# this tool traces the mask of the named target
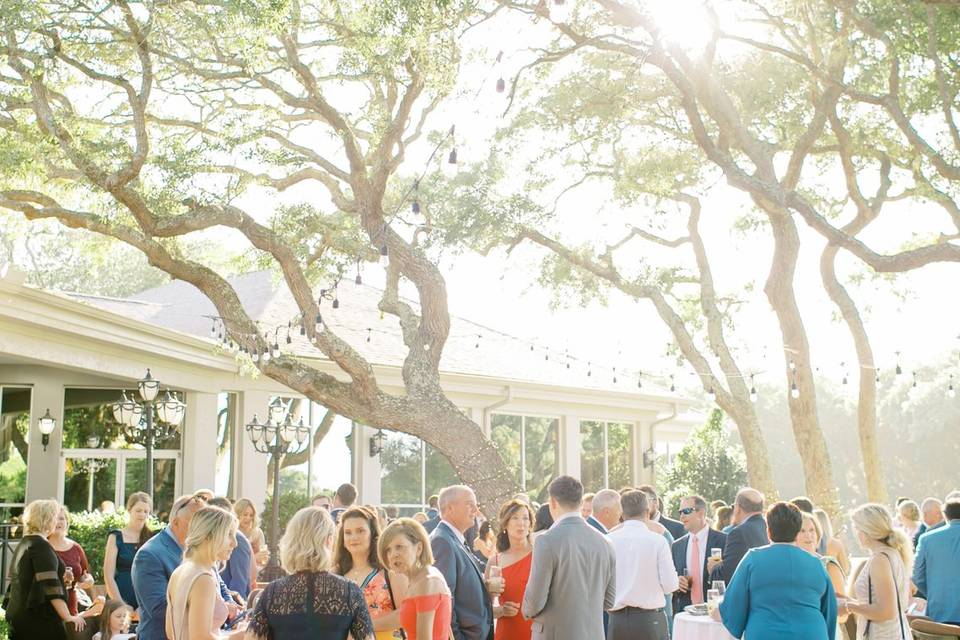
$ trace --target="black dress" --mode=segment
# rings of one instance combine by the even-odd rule
[[[248,628],[259,639],[276,640],[373,640],[373,626],[365,600],[359,587],[348,579],[326,572],[301,572],[272,582],[265,588],[257,603]]]
[[[52,605],[53,600],[60,599],[66,604],[66,592],[62,581],[65,565],[45,538],[38,535],[23,536],[13,555],[9,588],[3,603],[10,628],[9,640],[66,640],[66,633],[63,622]]]

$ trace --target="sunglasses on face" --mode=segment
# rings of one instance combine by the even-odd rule
[[[697,511],[697,508],[693,507],[689,507],[681,509],[680,508],[679,513],[682,515],[687,516]]]

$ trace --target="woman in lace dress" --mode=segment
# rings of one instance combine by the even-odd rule
[[[905,613],[909,598],[909,582],[913,557],[912,544],[903,531],[895,528],[891,514],[884,505],[876,504],[865,504],[852,513],[852,523],[861,546],[871,554],[854,582],[855,599],[846,601],[841,610],[859,615],[857,637],[861,640],[910,640],[912,635]]]
[[[290,521],[279,544],[281,564],[290,575],[271,582],[259,597],[247,631],[246,640],[373,640],[373,625],[360,586],[331,572],[335,527],[329,513],[321,507],[308,507],[298,511]]]

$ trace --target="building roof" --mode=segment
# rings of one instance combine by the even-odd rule
[[[504,381],[528,382],[569,387],[636,393],[638,398],[665,397],[686,404],[683,400],[645,380],[642,390],[638,388],[636,375],[614,375],[612,370],[536,346],[531,342],[451,314],[451,330],[440,364],[441,372],[487,377]],[[334,310],[326,299],[321,309],[323,319],[332,331],[348,342],[372,364],[401,367],[407,352],[401,337],[398,319],[388,314],[381,316],[378,306],[383,290],[373,286],[347,282],[341,284],[338,292],[339,308]],[[198,289],[182,281],[173,282],[121,299],[70,293],[74,298],[116,314],[191,335],[208,338],[217,312],[212,304]],[[323,354],[300,335],[296,325],[290,332],[292,344],[286,345],[287,324],[299,318],[299,310],[287,287],[269,270],[230,277],[230,282],[250,316],[265,330],[280,327],[278,341],[282,349],[304,358],[324,359]],[[416,302],[406,300],[416,308]]]

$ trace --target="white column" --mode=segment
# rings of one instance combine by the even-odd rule
[[[560,421],[558,438],[559,442],[559,455],[558,474],[563,475],[569,475],[579,479],[581,475],[581,450],[580,427],[580,418],[576,416],[566,415],[561,417]]]
[[[381,467],[380,456],[370,457],[369,452],[370,442],[377,429],[354,423],[353,451],[354,467],[353,479],[358,493],[358,504],[381,505]]]
[[[28,438],[29,445],[27,467],[26,502],[38,499],[54,498],[62,501],[63,477],[55,471],[60,467],[64,414],[64,396],[65,390],[61,380],[55,377],[39,377],[31,392],[31,403]],[[49,410],[56,421],[56,428],[49,437],[49,443],[45,452],[42,445],[42,436],[39,430],[38,421]]]
[[[633,454],[634,460],[634,475],[636,484],[649,484],[653,485],[655,481],[654,474],[654,467],[643,467],[644,452],[653,446],[652,433],[649,422],[641,422],[635,423],[633,436],[634,448]]]
[[[191,493],[202,488],[214,490],[216,476],[218,395],[212,393],[186,392],[187,407],[184,423],[181,431],[182,451],[182,479],[181,490],[185,493]]]
[[[267,415],[270,393],[262,391],[243,391],[239,403],[239,413],[237,423],[238,432],[234,442],[234,471],[236,475],[233,483],[235,498],[245,497],[249,499],[262,511],[266,495],[268,460],[268,454],[256,452],[243,427],[252,420],[254,413],[263,421],[267,419]]]

